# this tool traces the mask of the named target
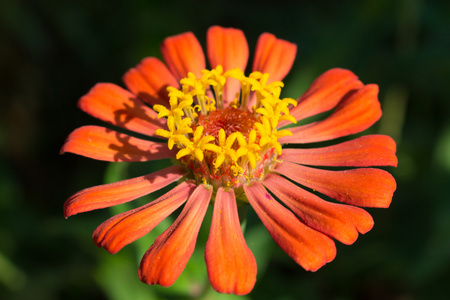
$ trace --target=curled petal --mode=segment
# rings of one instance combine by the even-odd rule
[[[331,146],[319,148],[303,149],[283,149],[282,154],[277,158],[280,160],[288,161],[306,165],[325,166],[352,166],[357,167],[380,166],[397,166],[398,161],[395,154],[396,150],[396,142],[391,138],[384,135],[367,135],[356,139]]]
[[[131,69],[123,76],[123,80],[126,84],[127,88],[145,102],[153,105],[157,104],[165,106],[169,106],[169,99],[167,89],[170,86],[178,88],[179,84],[173,75],[164,64],[158,59],[153,57],[149,57],[142,60],[136,67]]]
[[[125,246],[129,244],[148,233],[163,220],[184,203],[192,193],[196,186],[194,183],[185,181],[157,199],[143,206],[117,215],[104,222],[94,231],[93,236],[95,244],[99,247],[103,247],[112,254],[116,253]]]
[[[396,188],[396,183],[394,178],[387,172],[383,170],[370,168],[364,168],[340,171],[332,171],[312,168],[299,165],[285,161],[276,165],[273,170],[304,186],[308,187],[341,202],[353,205],[368,207],[388,207],[391,202],[393,194]]]
[[[130,162],[157,160],[167,158],[175,157],[176,151],[167,150],[167,143],[161,143],[143,140],[103,127],[97,126],[83,126],[73,131],[66,140],[61,150],[61,153],[69,152],[99,160],[115,162],[125,161]]]
[[[158,284],[167,287],[173,284],[185,267],[194,250],[198,233],[209,203],[212,192],[212,188],[208,188],[203,185],[199,185],[189,198],[180,215],[170,227],[156,239],[154,243],[144,255],[139,268],[139,276],[142,281],[148,284]]]
[[[271,196],[259,182],[253,181],[248,185],[244,185],[244,190],[249,202],[265,226],[276,243],[294,260],[306,270],[316,271],[325,264],[333,260],[336,254],[336,249],[333,241],[325,235],[305,225],[291,212],[285,208],[275,200]]]
[[[97,186],[85,189],[71,196],[64,204],[64,213],[66,218],[72,215],[83,212],[109,207],[128,202],[153,192],[162,188],[184,176],[187,172],[185,168],[180,166],[172,166],[148,175],[104,185]]]
[[[178,81],[187,76],[190,71],[199,78],[201,75],[201,70],[205,69],[205,57],[200,44],[195,36],[192,32],[187,32],[166,38],[161,45],[161,52],[170,70],[174,75]]]
[[[241,30],[232,28],[225,28],[218,26],[209,27],[207,34],[207,54],[211,67],[215,69],[218,65],[222,66],[224,71],[231,70],[237,68],[245,70],[247,64],[249,53],[248,44],[244,34]],[[228,107],[228,103],[234,100],[235,95],[239,92],[240,86],[240,82],[230,77],[224,87],[224,96],[225,107]]]
[[[373,220],[369,213],[360,208],[352,206],[328,202],[323,200],[317,196],[297,186],[281,176],[272,173],[266,176],[263,183],[272,193],[282,201],[298,216],[309,226],[314,229],[334,238],[345,244],[351,244],[358,238],[358,232],[365,234],[373,227]]]
[[[358,79],[356,75],[350,71],[343,69],[336,68],[327,71],[318,77],[311,85],[308,89],[298,100],[297,106],[292,108],[290,111],[290,115],[294,117],[297,121],[332,109],[339,103],[346,94],[353,90],[361,89],[364,86]],[[280,122],[279,126],[287,125],[288,121]]]
[[[134,95],[116,85],[109,83],[98,83],[84,96],[79,100],[78,105],[80,109],[89,114],[108,123],[133,131],[152,136],[153,136],[156,129],[165,128],[165,121],[157,118],[157,114]]]
[[[372,125],[380,118],[382,114],[379,101],[377,97],[378,93],[378,85],[370,84],[351,94],[347,98],[343,100],[332,114],[324,120],[306,125],[290,129],[293,135],[284,137],[279,140],[282,143],[307,143],[323,141],[334,139],[352,134],[358,133],[368,128]]]
[[[235,195],[233,189],[225,190],[221,187],[217,192],[215,200],[213,216],[209,237],[205,249],[205,257],[209,279],[214,289],[221,293],[243,295],[249,293],[253,288],[256,281],[257,268],[255,259],[251,251],[247,246],[240,226]]]

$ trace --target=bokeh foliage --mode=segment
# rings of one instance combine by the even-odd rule
[[[196,251],[180,279],[169,289],[143,285],[136,275],[140,257],[158,234],[171,223],[169,219],[149,235],[113,256],[95,247],[90,238],[95,227],[113,213],[125,210],[126,206],[83,214],[64,220],[61,204],[73,193],[83,188],[151,172],[155,164],[108,164],[69,154],[60,156],[58,152],[66,136],[78,126],[101,123],[76,109],[76,101],[98,82],[121,83],[121,75],[145,56],[160,56],[159,43],[167,36],[190,30],[194,32],[204,46],[206,29],[215,24],[240,28],[245,32],[252,52],[259,34],[266,31],[296,43],[299,49],[294,68],[285,81],[284,95],[295,98],[305,90],[315,77],[333,67],[347,68],[356,73],[364,83],[379,83],[383,117],[369,132],[390,134],[398,143],[399,168],[389,170],[397,179],[398,187],[390,209],[367,209],[374,217],[376,227],[350,247],[337,243],[338,254],[335,260],[315,273],[306,272],[289,259],[275,244],[251,210],[245,236],[258,262],[258,280],[254,291],[243,299],[442,299],[449,294],[450,266],[450,100],[448,94],[450,79],[450,2],[417,0],[380,1],[241,1],[144,1],[105,1],[7,0],[0,3],[0,299],[182,299],[199,296],[205,299],[231,299],[235,297],[217,294],[208,286],[202,250],[208,234],[209,218],[204,222]],[[137,202],[144,203],[154,196],[147,196]]]

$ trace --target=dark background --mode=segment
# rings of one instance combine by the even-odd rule
[[[297,98],[319,74],[333,67],[349,68],[365,83],[377,83],[380,87],[380,101],[385,115],[370,131],[390,135],[397,141],[399,168],[387,168],[397,180],[398,186],[390,209],[368,209],[375,219],[375,228],[350,247],[337,243],[338,254],[335,260],[315,273],[307,272],[290,260],[270,239],[261,222],[247,228],[246,238],[258,261],[258,280],[253,292],[242,299],[441,299],[449,295],[450,267],[450,98],[450,2],[417,0],[345,1],[147,1],[44,1],[7,0],[0,2],[0,299],[183,299],[187,298],[222,299],[234,298],[217,294],[208,287],[203,258],[204,232],[187,268],[175,285],[168,289],[141,284],[136,274],[140,257],[151,242],[146,237],[113,256],[92,244],[91,234],[95,227],[115,211],[98,211],[64,219],[61,206],[71,194],[83,188],[129,177],[129,164],[111,165],[70,154],[59,155],[59,150],[67,135],[78,126],[101,123],[76,109],[76,101],[98,82],[111,82],[121,85],[121,76],[145,56],[160,56],[159,45],[165,37],[191,30],[204,46],[207,27],[215,24],[240,28],[245,32],[252,53],[259,34],[269,32],[298,45],[298,55],[292,71],[285,81],[285,97]]]

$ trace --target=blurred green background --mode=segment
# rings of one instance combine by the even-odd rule
[[[259,34],[268,32],[298,44],[298,55],[292,71],[285,81],[284,96],[297,98],[319,74],[333,67],[349,68],[365,83],[379,83],[383,117],[370,131],[391,135],[398,143],[399,168],[387,168],[397,179],[398,186],[390,209],[368,209],[375,219],[375,228],[350,247],[337,243],[338,254],[335,260],[314,273],[304,271],[276,246],[254,214],[250,213],[246,238],[258,262],[258,280],[253,292],[241,299],[444,299],[450,295],[450,114],[450,2],[417,0],[345,1],[144,1],[110,1],[2,0],[0,7],[0,299],[185,299],[189,298],[218,299],[234,298],[215,293],[208,285],[202,249],[207,236],[207,228],[202,228],[196,251],[180,279],[169,289],[141,284],[137,276],[139,260],[158,232],[170,223],[170,219],[160,228],[113,256],[92,244],[91,235],[96,226],[117,211],[123,211],[126,207],[87,213],[64,220],[61,206],[70,195],[83,188],[151,172],[154,165],[109,164],[69,154],[59,155],[59,150],[67,135],[78,126],[102,123],[76,109],[76,101],[98,82],[111,82],[121,85],[121,76],[145,56],[160,56],[159,45],[165,37],[190,30],[204,43],[207,28],[214,24],[240,28],[245,32],[252,54]],[[137,202],[143,203],[152,199],[148,197]]]

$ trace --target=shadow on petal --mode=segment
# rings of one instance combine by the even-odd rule
[[[147,106],[133,94],[126,90],[116,85],[108,83],[98,83],[84,96],[78,101],[78,107],[87,113],[101,120],[116,126],[147,135],[154,136],[154,132],[158,129],[162,128],[166,128],[166,120],[157,118],[157,113]]]
[[[60,151],[61,154],[68,152],[99,160],[115,162],[131,162],[156,160],[175,157],[177,151],[167,149],[167,143],[154,142],[140,139],[103,127],[97,126],[84,126],[75,130],[69,135]]]

